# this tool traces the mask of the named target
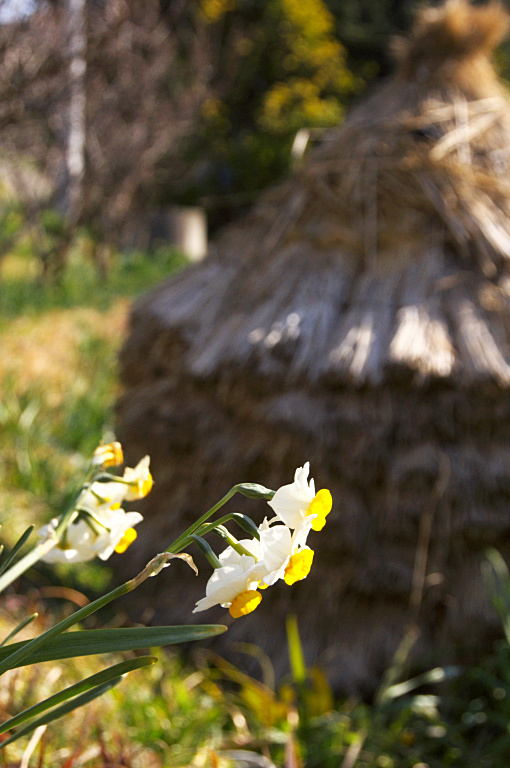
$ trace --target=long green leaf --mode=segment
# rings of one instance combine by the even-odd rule
[[[153,647],[164,646],[206,639],[227,631],[225,625],[183,625],[181,626],[146,627],[77,631],[55,637],[50,645],[38,649],[14,663],[13,668],[46,661],[90,655],[141,649]],[[4,661],[9,655],[22,649],[29,641],[24,641],[0,648],[0,662]]]
[[[76,696],[120,677],[131,671],[154,664],[158,659],[153,656],[143,656],[116,664],[77,683],[68,687],[11,718],[0,725],[0,734],[4,733],[34,717]]]
[[[97,687],[56,708],[51,712],[29,723],[24,727],[19,730],[5,741],[0,744],[0,750],[9,744],[39,727],[47,724],[86,704],[105,693],[120,682],[122,678],[119,677],[114,680]]]
[[[0,574],[2,574],[11,564],[16,556],[30,536],[34,529],[35,525],[30,525],[24,532],[13,547],[9,554],[6,557],[3,563],[0,564]]]
[[[13,644],[5,647],[5,651],[4,655],[0,655],[0,675],[6,671],[20,665],[19,662],[32,655],[40,648],[69,628],[82,620],[95,611],[134,588],[132,585],[135,579],[120,586],[70,615],[34,639],[22,644]]]
[[[115,599],[134,590],[148,578],[159,573],[171,557],[169,553],[160,553],[153,558],[137,576],[80,609],[58,623],[39,636],[25,644],[17,647],[7,645],[8,655],[0,658],[0,676],[8,670],[20,665],[19,662],[35,653],[35,651],[47,644],[63,632]],[[26,558],[22,558],[4,577],[13,571]],[[33,551],[28,553],[27,558],[37,551],[37,546]],[[0,591],[2,578],[0,576]]]

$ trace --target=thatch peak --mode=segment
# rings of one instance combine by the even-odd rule
[[[442,6],[423,9],[418,15],[414,26],[408,38],[398,38],[393,45],[395,55],[400,64],[400,72],[407,78],[422,81],[431,77],[444,75],[444,67],[454,68],[461,73],[466,67],[470,70],[474,63],[479,66],[483,60],[486,65],[493,50],[508,34],[510,23],[510,16],[500,2],[492,2],[484,6],[474,6],[465,0],[448,0]]]

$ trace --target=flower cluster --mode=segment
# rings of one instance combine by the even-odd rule
[[[149,467],[149,456],[144,457],[135,468],[125,468],[123,476],[107,475],[103,470],[108,467],[117,466],[123,462],[122,448],[119,443],[111,443],[96,449],[91,464],[93,475],[90,482],[84,485],[74,505],[73,520],[67,527],[58,542],[42,559],[47,562],[61,562],[74,563],[88,561],[97,556],[103,560],[108,559],[114,551],[123,553],[137,537],[134,527],[144,518],[137,512],[126,512],[122,507],[123,502],[142,498],[150,492],[153,482]],[[52,535],[58,521],[53,521],[39,530],[39,536],[44,539]]]
[[[296,470],[294,482],[278,489],[268,503],[277,516],[269,521],[265,519],[258,529],[258,538],[242,540],[228,547],[219,557],[220,566],[215,569],[207,584],[205,597],[197,602],[194,613],[205,610],[217,604],[227,607],[234,619],[254,611],[263,597],[259,590],[273,585],[277,581],[282,579],[289,585],[306,577],[310,571],[314,553],[306,544],[310,530],[321,530],[332,507],[331,493],[326,488],[316,493],[313,479],[308,480],[309,462]]]

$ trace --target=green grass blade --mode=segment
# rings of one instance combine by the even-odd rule
[[[510,577],[508,569],[504,560],[498,550],[490,548],[485,551],[488,563],[482,563],[482,572],[489,590],[492,602],[501,620],[507,641],[510,643]]]
[[[385,689],[384,698],[385,701],[390,701],[396,698],[406,695],[417,688],[427,685],[433,685],[458,677],[462,671],[462,667],[458,666],[451,666],[449,667],[437,667],[429,670],[419,675],[402,682],[393,684]]]
[[[146,627],[77,631],[55,637],[50,645],[38,649],[16,662],[12,668],[47,661],[89,655],[133,650],[170,645],[211,638],[226,631],[225,625],[184,625],[180,626]],[[0,662],[16,651],[24,647],[29,640],[0,648]]]
[[[299,685],[305,682],[307,674],[306,665],[299,633],[296,614],[289,614],[286,619],[286,625],[289,659],[292,677],[294,682]]]
[[[6,557],[3,563],[0,564],[0,574],[7,570],[13,561],[16,556],[30,536],[34,529],[35,525],[30,525],[21,536],[13,547],[9,554]]]
[[[412,650],[419,636],[419,631],[415,626],[409,626],[406,631],[394,655],[390,665],[384,674],[380,686],[375,695],[374,702],[376,707],[382,706],[387,700],[387,693],[398,681],[403,675]]]
[[[5,638],[0,644],[0,647],[4,646],[10,640],[24,628],[29,624],[36,618],[40,615],[37,612],[27,617],[14,628]]]
[[[77,683],[68,687],[11,718],[0,725],[0,734],[4,733],[34,717],[83,693],[109,682],[137,669],[151,665],[158,660],[153,656],[144,656],[116,664]]]
[[[0,744],[0,750],[21,737],[26,735],[40,726],[45,725],[57,719],[86,704],[105,693],[120,682],[122,678],[118,678],[92,689],[55,709],[51,712],[31,722]]]

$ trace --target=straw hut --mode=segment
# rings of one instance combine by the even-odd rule
[[[308,661],[323,664],[337,688],[364,693],[373,690],[409,624],[414,621],[421,629],[417,650],[423,659],[466,658],[488,643],[498,629],[479,570],[485,546],[493,544],[510,556],[510,179],[510,103],[489,59],[509,24],[500,4],[474,7],[461,0],[451,0],[441,7],[422,11],[409,37],[396,44],[397,72],[332,132],[290,179],[265,194],[245,219],[222,232],[210,257],[153,291],[136,305],[121,360],[125,393],[118,406],[119,433],[134,458],[150,452],[157,484],[143,511],[147,517],[132,557],[143,564],[158,542],[167,542],[238,481],[257,481],[274,488],[292,480],[294,469],[309,459],[318,486],[331,488],[335,504],[325,529],[309,541],[317,556],[311,576],[291,588],[272,587],[255,613],[235,622],[221,641],[250,640],[269,652],[279,671],[285,667],[284,615],[289,610],[298,613]],[[194,601],[202,595],[204,580],[173,573],[153,581],[142,599],[158,620],[189,622]],[[230,621],[221,609],[198,616],[201,621]],[[260,521],[268,510],[261,501],[255,513]]]

